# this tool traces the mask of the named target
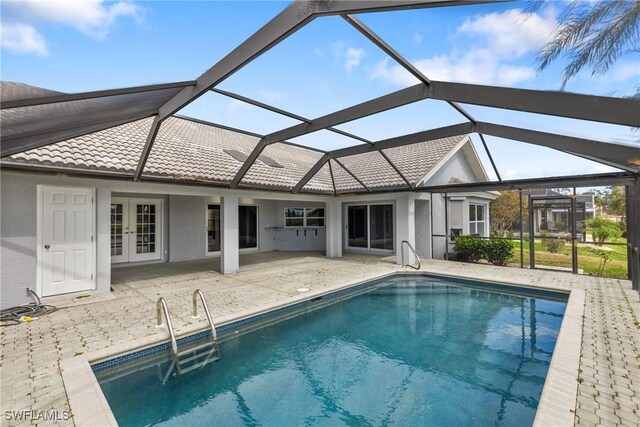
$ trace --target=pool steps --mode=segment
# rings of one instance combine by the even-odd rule
[[[163,297],[159,297],[157,301],[157,327],[165,326],[162,320],[164,316],[169,334],[171,339],[171,343],[173,362],[164,377],[163,384],[167,381],[173,371],[174,367],[178,376],[202,367],[210,363],[220,359],[220,355],[217,336],[217,332],[214,324],[205,298],[201,290],[198,289],[193,292],[193,317],[198,318],[197,307],[197,301],[200,299],[211,330],[211,341],[201,344],[179,351],[173,327],[166,302]]]

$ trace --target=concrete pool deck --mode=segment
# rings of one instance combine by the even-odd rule
[[[184,330],[206,325],[204,319],[191,319],[191,294],[195,289],[202,288],[215,319],[228,318],[259,307],[290,302],[301,297],[298,287],[310,288],[310,292],[327,291],[382,275],[402,270],[390,259],[371,255],[348,254],[342,259],[329,259],[318,253],[271,252],[241,255],[241,273],[224,277],[215,271],[218,263],[216,259],[112,269],[112,294],[76,299],[59,297],[54,304],[67,306],[52,314],[27,324],[1,328],[2,353],[0,369],[1,399],[3,411],[70,411],[67,395],[60,371],[60,361],[119,346],[166,332],[155,327],[155,303],[159,295],[166,297],[175,327]],[[518,269],[432,260],[424,260],[422,271],[427,272],[556,289],[582,289],[586,290],[575,425],[640,425],[640,394],[637,390],[640,383],[640,304],[637,293],[630,290],[630,281],[580,276],[559,272]],[[32,425],[31,419],[8,420],[3,412],[2,425]],[[59,421],[56,425],[74,425],[73,419]],[[37,425],[52,425],[57,423],[50,419]]]

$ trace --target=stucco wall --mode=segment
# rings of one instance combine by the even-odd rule
[[[32,302],[26,293],[26,286],[37,290],[36,276],[37,262],[37,185],[96,188],[96,287],[99,292],[109,292],[111,280],[110,243],[110,209],[111,197],[153,198],[163,200],[163,260],[194,259],[204,257],[206,236],[204,200],[219,202],[219,196],[233,194],[246,196],[240,198],[240,204],[249,204],[252,200],[261,206],[259,230],[261,250],[324,250],[324,231],[318,233],[318,237],[278,242],[262,246],[264,242],[273,240],[265,234],[265,215],[271,215],[274,221],[284,221],[279,212],[286,206],[323,206],[325,198],[321,196],[239,190],[233,191],[202,186],[182,186],[145,182],[135,183],[127,181],[69,177],[1,170],[0,202],[2,206],[0,235],[1,239],[0,260],[0,307],[4,308]],[[291,199],[287,202],[272,199]],[[260,195],[260,199],[252,198]]]
[[[431,241],[430,218],[429,205],[430,207],[430,201],[424,200],[415,200],[415,247],[416,251],[421,258],[431,258]]]
[[[264,201],[260,227],[262,233],[261,250],[267,251],[271,250],[288,251],[324,251],[326,246],[326,240],[325,227],[303,229],[289,228],[284,228],[284,210],[288,207],[325,207],[325,203],[312,202],[270,201]]]
[[[37,278],[37,237],[38,185],[46,185],[94,188],[89,185],[81,185],[63,177],[7,173],[3,172],[1,177],[0,202],[2,207],[0,232],[1,240],[0,257],[1,279],[0,308],[5,308],[33,302],[26,292],[27,286],[39,293]],[[110,255],[110,191],[104,187],[96,191],[95,205],[96,209],[96,291],[101,292],[108,292],[110,288],[111,274],[109,259]]]
[[[460,149],[449,159],[445,163],[437,172],[426,181],[427,186],[445,185],[450,183],[451,178],[456,178],[465,182],[474,182],[477,180],[463,153]]]
[[[193,196],[169,195],[169,261],[177,261],[197,259],[206,257],[206,198]]]
[[[35,290],[36,280],[36,213],[37,193],[35,185],[25,180],[7,179],[3,177],[0,188],[0,200],[2,209],[1,220],[1,275],[2,291],[0,295],[0,305],[2,309],[29,302],[25,288],[29,287]]]

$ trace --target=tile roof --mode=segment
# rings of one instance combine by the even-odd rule
[[[160,177],[178,181],[199,182],[226,185],[232,180],[242,165],[242,161],[223,150],[232,150],[248,155],[259,141],[258,136],[179,117],[170,117],[162,123],[142,177]],[[12,163],[23,163],[133,174],[153,120],[147,118],[10,156],[5,159]],[[238,187],[283,190],[291,190],[323,154],[319,152],[283,143],[276,143],[266,147],[262,153],[283,167],[270,166],[262,160],[256,160]],[[399,168],[414,186],[453,149],[466,136],[459,136],[384,150],[389,159]],[[337,159],[370,189],[406,188],[406,184],[379,152],[371,152]],[[303,191],[330,194],[334,192],[341,193],[368,191],[333,159],[330,168],[328,163],[303,187]]]

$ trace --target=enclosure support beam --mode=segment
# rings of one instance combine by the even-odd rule
[[[400,90],[330,114],[317,118],[308,123],[304,123],[287,128],[267,135],[259,141],[231,182],[230,187],[235,189],[239,183],[266,146],[281,141],[301,136],[330,127],[381,112],[426,98],[426,88],[422,83],[405,89]]]
[[[281,109],[265,103],[228,91],[212,88],[211,91],[255,106],[302,122],[308,123],[312,120]],[[372,141],[339,129],[333,127],[329,127],[325,130],[353,139],[370,144]]]
[[[453,193],[460,192],[493,191],[523,189],[551,188],[575,186],[582,187],[624,185],[637,177],[637,174],[618,172],[613,173],[593,174],[576,176],[541,178],[533,178],[514,180],[505,180],[501,182],[483,182],[419,187],[414,190],[417,192],[446,192]]]
[[[484,134],[524,142],[557,150],[631,172],[639,172],[640,168],[632,162],[639,160],[638,148],[629,146],[617,145],[615,150],[610,149],[611,144],[604,142],[536,131],[484,122],[478,122],[477,131]]]
[[[457,125],[449,126],[392,138],[385,140],[378,141],[370,145],[359,145],[336,150],[329,152],[319,159],[316,163],[305,175],[294,188],[294,192],[300,191],[304,186],[322,167],[327,160],[377,151],[383,156],[411,189],[415,188],[383,152],[382,150],[442,138],[463,135],[473,131],[473,125],[470,123],[463,123]]]
[[[362,186],[367,192],[371,192],[371,189],[367,186],[351,171],[341,162],[336,158],[334,161]]]
[[[292,191],[294,193],[298,193],[315,174],[328,162],[330,158],[328,153],[320,158],[303,177],[294,187]]]
[[[502,179],[499,173],[496,165],[491,154],[487,144],[484,137],[482,133],[478,133],[479,136],[484,147],[486,153],[489,159],[497,178],[501,183]]]
[[[154,142],[158,132],[161,125],[161,121],[157,114],[154,118],[152,125],[146,140],[145,145],[142,152],[134,173],[133,181],[138,181],[142,175],[145,166],[151,151]]]
[[[445,82],[431,80],[429,87],[429,98],[472,104],[504,109],[555,116],[636,127],[640,125],[640,101],[629,98],[618,98],[557,92],[523,89]]]
[[[524,249],[523,245],[524,239],[524,229],[523,206],[523,200],[522,189],[518,189],[519,197],[519,204],[520,226],[520,235],[519,239],[520,247],[520,268],[524,268]]]
[[[629,267],[630,276],[632,284],[632,288],[640,293],[640,176],[636,176],[626,187],[627,238]]]

